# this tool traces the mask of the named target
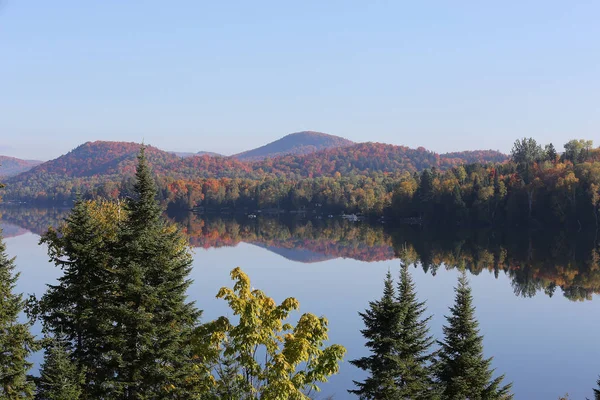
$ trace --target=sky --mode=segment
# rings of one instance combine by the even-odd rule
[[[0,0],[0,154],[23,158],[47,160],[59,156],[85,142],[94,140],[143,141],[169,151],[213,151],[229,155],[261,145],[296,131],[313,130],[342,136],[355,141],[372,141],[427,148],[439,152],[473,149],[492,149],[509,152],[516,138],[532,137],[544,144],[552,141],[558,149],[571,138],[595,139],[600,127],[600,5],[598,1],[379,1],[199,1],[110,0],[96,1],[66,0]]]

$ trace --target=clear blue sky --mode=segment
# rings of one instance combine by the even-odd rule
[[[229,154],[260,145],[299,130],[315,130],[343,136],[356,141],[375,141],[423,147],[440,152],[488,147],[508,152],[517,137],[532,136],[544,143],[551,141],[559,147],[571,137],[595,139],[600,128],[600,3],[596,1],[332,1],[281,1],[21,0],[0,0],[0,154],[43,159],[53,158],[88,140],[144,141],[167,150],[195,151],[206,150]]]

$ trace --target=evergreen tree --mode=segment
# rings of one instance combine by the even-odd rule
[[[403,263],[398,287],[397,301],[401,318],[399,326],[398,337],[396,341],[397,351],[394,356],[397,374],[395,378],[399,389],[398,393],[402,399],[431,399],[436,398],[437,390],[431,370],[435,362],[434,355],[431,348],[435,341],[429,333],[428,323],[432,317],[422,317],[426,310],[425,303],[418,301],[414,284],[407,265]]]
[[[32,365],[26,360],[30,354],[38,349],[38,343],[30,332],[30,323],[20,323],[18,319],[19,315],[24,309],[25,303],[22,298],[22,294],[13,294],[19,274],[14,272],[15,267],[14,260],[8,257],[5,245],[0,230],[0,400],[33,399],[35,385],[27,379],[27,373]]]
[[[596,400],[600,400],[600,377],[597,382],[598,388],[599,389],[594,389],[594,399]]]
[[[357,388],[348,392],[357,395],[362,399],[379,399],[383,400],[400,398],[400,389],[397,382],[399,375],[397,352],[398,348],[397,341],[400,322],[402,318],[400,307],[396,300],[393,280],[389,270],[384,283],[384,291],[381,300],[369,302],[369,309],[359,314],[364,322],[366,328],[360,331],[367,340],[366,345],[371,351],[371,355],[349,362],[362,370],[367,371],[369,375],[364,382],[353,381]]]
[[[555,148],[551,142],[550,144],[546,145],[544,151],[545,149],[545,158],[547,161],[556,162],[558,154],[557,153]]]
[[[78,400],[82,398],[85,375],[76,364],[71,361],[70,355],[68,350],[69,342],[63,337],[58,336],[49,340],[46,349],[44,362],[41,368],[36,400]]]
[[[157,190],[142,147],[138,160],[134,196],[127,204],[128,213],[121,227],[118,240],[117,261],[119,289],[115,300],[117,333],[111,337],[112,345],[123,349],[117,367],[115,387],[123,399],[194,398],[195,392],[196,372],[190,338],[200,314],[191,303],[186,303],[186,292],[191,282],[188,278],[191,268],[192,260],[187,241],[175,226],[167,224],[163,219],[161,210],[156,199]]]
[[[504,375],[492,379],[494,370],[490,368],[492,358],[485,359],[483,355],[483,336],[479,335],[478,323],[475,317],[475,309],[472,303],[472,296],[466,275],[463,270],[463,274],[459,277],[458,286],[455,290],[456,294],[454,306],[450,308],[451,315],[446,317],[448,325],[443,327],[444,341],[439,343],[441,347],[439,365],[437,371],[439,381],[442,386],[443,393],[442,398],[451,399],[488,400],[495,399],[513,399],[510,390],[512,384],[501,386]]]
[[[112,354],[119,354],[121,347],[110,347],[109,339],[114,331],[113,323],[114,319],[113,304],[114,294],[117,290],[113,254],[122,211],[118,205],[108,202],[91,202],[78,199],[64,224],[56,230],[51,229],[42,237],[41,242],[47,244],[50,258],[63,272],[56,285],[49,285],[48,289],[38,304],[38,311],[44,326],[45,330],[68,341],[72,359],[78,364],[81,370],[85,368],[87,377],[84,387],[84,396],[91,398],[99,398],[111,391],[106,384],[114,375],[114,364]]]

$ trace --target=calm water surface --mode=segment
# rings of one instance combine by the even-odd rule
[[[458,239],[446,246],[435,240],[411,241],[411,237],[423,236],[418,232],[390,233],[381,227],[358,226],[338,221],[296,221],[284,224],[276,221],[204,221],[194,217],[179,219],[195,246],[193,280],[189,295],[204,312],[204,321],[229,313],[224,301],[215,299],[219,287],[230,286],[229,271],[239,265],[251,277],[253,286],[263,290],[277,301],[293,295],[300,301],[302,311],[326,316],[330,323],[330,342],[344,345],[348,350],[347,360],[365,356],[364,340],[360,333],[363,326],[357,312],[364,310],[368,302],[381,296],[383,278],[388,269],[395,273],[399,271],[399,261],[393,256],[400,243],[413,252],[416,262],[411,269],[421,299],[426,299],[429,313],[434,316],[431,322],[432,334],[441,338],[441,328],[452,301],[458,270],[451,267],[460,264],[473,272],[470,279],[487,356],[494,356],[493,366],[514,383],[515,399],[555,399],[568,392],[573,400],[592,397],[592,390],[600,370],[600,346],[597,338],[600,331],[600,300],[597,296],[599,271],[594,270],[593,257],[585,255],[597,248],[580,239],[565,245],[563,239],[545,244],[529,237],[503,246],[489,239],[490,232],[468,240]],[[38,245],[39,233],[63,215],[60,211],[7,209],[2,211],[5,240],[9,254],[17,257],[17,265],[21,275],[17,290],[41,296],[47,284],[55,280],[60,272],[48,263],[45,247]],[[365,375],[346,361],[342,364],[340,373],[323,386],[321,397],[332,394],[337,399],[352,398],[345,390],[353,387],[352,380],[361,380]],[[551,258],[557,258],[557,265],[552,264]]]

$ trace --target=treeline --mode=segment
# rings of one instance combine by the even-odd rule
[[[389,182],[397,182],[404,172],[415,172],[434,167],[443,170],[462,164],[475,161],[492,162],[505,160],[506,156],[494,151],[474,151],[440,155],[421,148],[416,149],[376,143],[364,143],[348,147],[326,150],[302,156],[289,155],[255,162],[243,162],[231,157],[219,157],[201,156],[182,158],[152,147],[148,147],[148,157],[161,191],[161,201],[189,208],[196,206],[223,207],[285,207],[290,209],[303,205],[330,204],[332,209],[347,208],[365,212],[379,212],[388,206],[392,189]],[[111,142],[96,142],[85,144],[67,154],[10,179],[6,199],[12,201],[25,201],[33,203],[71,204],[79,193],[92,197],[99,196],[114,199],[130,194],[135,166],[135,154],[140,146],[133,143]],[[389,198],[379,204],[369,199],[369,188],[376,193],[385,191]],[[322,177],[337,180],[342,177],[348,180],[341,189]],[[309,193],[302,192],[308,186],[312,187]],[[315,198],[320,193],[328,200]],[[330,199],[329,194],[339,197]]]
[[[516,142],[508,162],[463,164],[464,159],[473,159],[477,157],[456,158],[452,155],[442,158],[434,153],[385,145],[367,144],[325,151],[303,156],[287,156],[255,163],[244,163],[226,158],[193,157],[191,162],[202,164],[186,166],[164,163],[158,173],[159,201],[173,209],[188,210],[194,208],[209,212],[251,212],[261,209],[274,209],[286,211],[308,210],[323,215],[345,212],[414,220],[433,226],[555,226],[575,228],[594,228],[598,226],[600,207],[600,150],[593,147],[591,141],[573,140],[565,144],[565,152],[560,156],[551,144],[543,148],[532,139],[523,139]],[[34,169],[15,181],[6,199],[58,203],[71,201],[79,191],[91,198],[100,197],[116,199],[133,194],[133,179],[125,175],[86,175],[65,173],[71,177],[67,179],[62,175],[42,173]],[[105,172],[132,169],[118,164]],[[101,166],[92,165],[87,171],[97,171]],[[244,172],[230,174],[226,171]],[[248,167],[253,173],[246,174]]]
[[[407,176],[401,180],[394,192],[391,210],[396,217],[418,216],[429,225],[549,226],[598,228],[600,205],[600,149],[592,147],[592,141],[572,140],[565,144],[565,152],[559,156],[551,143],[542,148],[533,138],[515,141],[510,162],[493,165],[474,164],[456,167],[446,171],[429,169],[418,175]]]

